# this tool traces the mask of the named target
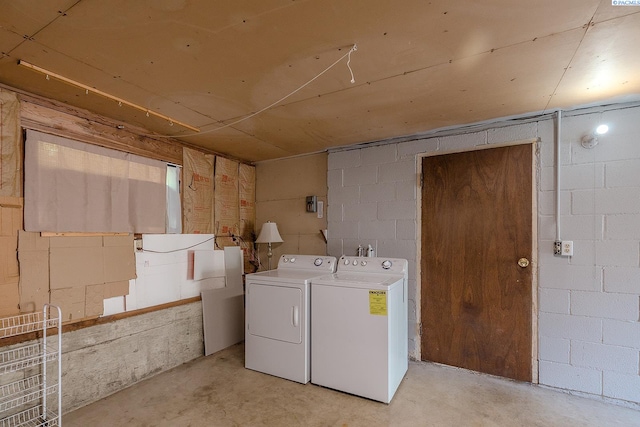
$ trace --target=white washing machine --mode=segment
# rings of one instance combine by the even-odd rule
[[[408,368],[408,309],[407,296],[408,263],[405,259],[349,257],[342,256],[338,262],[337,272],[314,280],[311,293],[311,316],[312,360],[311,383],[387,403],[391,401]]]
[[[310,285],[316,277],[336,272],[336,257],[305,255],[282,255],[279,260],[277,268],[273,270],[246,275],[245,340],[245,367],[254,370],[305,384],[310,381],[310,352],[309,323]]]

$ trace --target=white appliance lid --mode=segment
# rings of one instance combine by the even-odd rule
[[[326,271],[315,271],[288,269],[290,270],[282,269],[273,270],[250,274],[246,275],[246,279],[247,283],[262,283],[266,282],[273,283],[306,283],[312,279],[326,275]]]
[[[337,272],[337,273],[322,276],[313,280],[312,285],[319,285],[341,287],[377,289],[387,289],[402,283],[405,279],[403,275],[379,274],[365,274],[353,272]]]

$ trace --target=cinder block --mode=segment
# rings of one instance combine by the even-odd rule
[[[545,120],[537,122],[537,137],[540,138],[539,146],[540,154],[540,162],[541,166],[555,166],[555,122],[552,118],[551,120]],[[570,162],[570,143],[563,143],[561,146],[561,160],[562,164],[566,164]]]
[[[590,291],[602,291],[602,273],[600,268],[589,266],[576,266],[565,264],[568,260],[559,257],[558,263],[564,262],[563,264],[547,263],[543,265],[541,264],[539,270],[539,287],[544,288],[581,290]]]
[[[328,163],[328,170],[341,169],[356,167],[362,165],[361,154],[361,150],[357,149],[352,150],[342,151],[329,153],[327,161]]]
[[[384,164],[379,166],[378,175],[379,182],[386,182],[409,181],[415,183],[417,180],[418,173],[416,169],[416,163],[414,159],[410,159],[408,160],[400,161],[393,163]]]
[[[574,240],[574,253],[570,260],[570,264],[573,266],[584,266],[586,267],[593,266],[595,257],[596,250],[596,246],[597,242],[594,240],[582,240],[574,239],[567,237],[563,237],[565,240]],[[563,231],[563,236],[567,236]]]
[[[410,200],[415,202],[417,198],[418,184],[414,181],[400,181],[395,183],[396,187],[396,200],[402,200],[400,201]]]
[[[396,220],[396,238],[402,240],[419,240],[419,236],[417,236],[416,225],[416,220]]]
[[[604,215],[572,215],[570,216],[561,216],[561,224],[562,238],[568,240],[603,240],[604,220]]]
[[[328,225],[328,231],[332,237],[336,238],[347,239],[358,239],[358,221],[342,221],[340,222],[330,222]]]
[[[474,148],[475,146],[487,144],[487,131],[480,131],[474,133],[448,136],[439,138],[439,151],[444,153],[454,151],[463,151]]]
[[[606,215],[606,230],[605,234],[606,238],[614,240],[617,239],[621,240],[630,239],[640,240],[640,214],[622,214],[618,215]]]
[[[528,139],[537,138],[537,125],[534,121],[530,123],[528,123],[511,126],[502,127],[490,129],[487,132],[487,144],[505,143],[524,140]]]
[[[329,237],[328,239],[327,246],[327,253],[330,257],[331,256],[339,257],[343,255],[342,243],[342,239],[338,238],[333,238]]]
[[[397,258],[403,258],[412,261],[416,261],[416,244],[415,240],[382,240],[378,242],[378,247],[377,256]]]
[[[342,204],[329,205],[327,204],[325,208],[327,222],[337,222],[341,221],[345,219],[344,217],[343,210],[344,205]]]
[[[539,359],[541,360],[554,362],[568,364],[570,359],[570,341],[566,339],[556,338],[541,336],[539,340]]]
[[[570,290],[539,288],[539,311],[546,312],[564,314],[570,314]]]
[[[361,156],[363,165],[376,165],[388,163],[394,163],[397,158],[397,144],[388,144],[384,145],[377,146],[361,149]]]
[[[603,394],[604,396],[636,403],[640,403],[640,376],[636,375],[632,375],[615,372],[604,371],[603,374]]]
[[[638,374],[639,351],[635,349],[598,343],[592,343],[573,340],[571,343],[571,365],[610,371],[633,374]]]
[[[572,192],[572,213],[577,214],[629,214],[640,213],[640,188],[633,187],[627,188],[619,188],[586,190],[576,190]]]
[[[344,186],[360,185],[369,184],[374,184],[377,182],[378,172],[378,166],[375,165],[371,166],[364,166],[347,168],[343,169],[343,182]]]
[[[555,215],[556,211],[556,198],[555,191],[538,191],[538,215]],[[571,191],[561,191],[560,203],[561,207],[560,211],[561,215],[567,215],[571,214]]]
[[[595,243],[596,255],[595,261],[597,265],[604,266],[634,266],[638,268],[640,256],[640,246],[637,240],[608,240],[604,241],[599,241]]]
[[[613,319],[637,321],[639,316],[639,300],[637,295],[598,292],[571,291],[571,314],[579,316],[588,316],[606,319]]]
[[[555,169],[552,165],[547,167],[541,167],[538,173],[539,184],[538,186],[539,191],[555,191]]]
[[[579,391],[587,393],[600,395],[602,392],[602,375],[600,371],[593,369],[584,368],[552,362],[544,361],[540,361],[539,366],[539,383],[541,384],[564,389]]]
[[[550,215],[538,215],[538,238],[545,240],[555,240],[556,226],[556,220],[554,216]]]
[[[364,239],[396,239],[396,220],[390,220],[382,221],[378,220],[376,221],[359,221],[359,238]]]
[[[572,266],[572,282],[571,289],[577,290],[594,291],[602,291],[602,267],[590,266]]]
[[[603,343],[613,345],[628,347],[638,350],[640,350],[640,322],[636,321],[622,321],[605,319],[603,322]]]
[[[555,338],[573,339],[591,342],[602,342],[602,320],[597,318],[553,313],[539,312],[539,335]]]
[[[640,268],[636,267],[605,267],[603,272],[604,278],[604,291],[609,292],[626,293],[640,295]]]
[[[539,286],[542,288],[567,289],[573,289],[573,268],[563,259],[558,257],[558,264],[543,264],[541,263],[539,267]]]
[[[369,203],[343,204],[344,214],[344,221],[371,221],[377,219],[377,203],[373,202]]]
[[[390,202],[378,202],[378,219],[397,219],[401,220],[406,219],[415,219],[417,215],[415,201],[394,201]]]
[[[353,186],[349,187],[345,187],[329,188],[328,195],[328,204],[354,203],[354,201],[359,201],[360,193],[359,194],[360,188],[359,186]]]
[[[633,159],[631,160],[626,160],[614,162],[610,162],[606,164],[606,179],[607,187],[640,187],[640,159]]]
[[[426,139],[422,139],[414,141],[403,142],[398,144],[397,149],[398,158],[415,157],[416,154],[427,153],[434,152],[438,150],[438,142],[437,138],[430,138]]]
[[[364,203],[369,202],[390,201],[394,201],[396,198],[396,189],[394,183],[380,183],[373,185],[362,185],[360,188],[360,200]]]
[[[604,164],[592,164],[567,165],[563,165],[561,171],[561,190],[577,190],[599,188],[604,188]]]
[[[343,186],[343,174],[344,170],[342,169],[327,170],[327,184],[328,188],[335,188]]]

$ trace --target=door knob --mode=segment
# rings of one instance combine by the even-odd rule
[[[523,257],[518,260],[518,265],[523,268],[525,268],[529,266],[530,262],[528,259]]]

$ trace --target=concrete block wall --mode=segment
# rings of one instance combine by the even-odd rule
[[[538,278],[538,344],[539,382],[547,386],[599,396],[632,405],[640,404],[640,107],[623,107],[584,114],[566,114],[562,121],[560,212],[561,239],[574,241],[574,257],[555,257],[552,250],[556,232],[555,211],[555,173],[554,120],[550,119],[469,133],[330,153],[328,161],[328,251],[330,255],[353,254],[359,244],[373,244],[378,255],[408,258],[410,265],[409,351],[413,357],[419,357],[419,343],[416,334],[419,279],[416,275],[419,210],[417,193],[420,158],[423,153],[471,150],[478,146],[506,143],[533,138],[539,139],[537,156]],[[585,149],[580,143],[582,136],[592,131],[599,123],[607,123],[611,129],[594,149]]]

